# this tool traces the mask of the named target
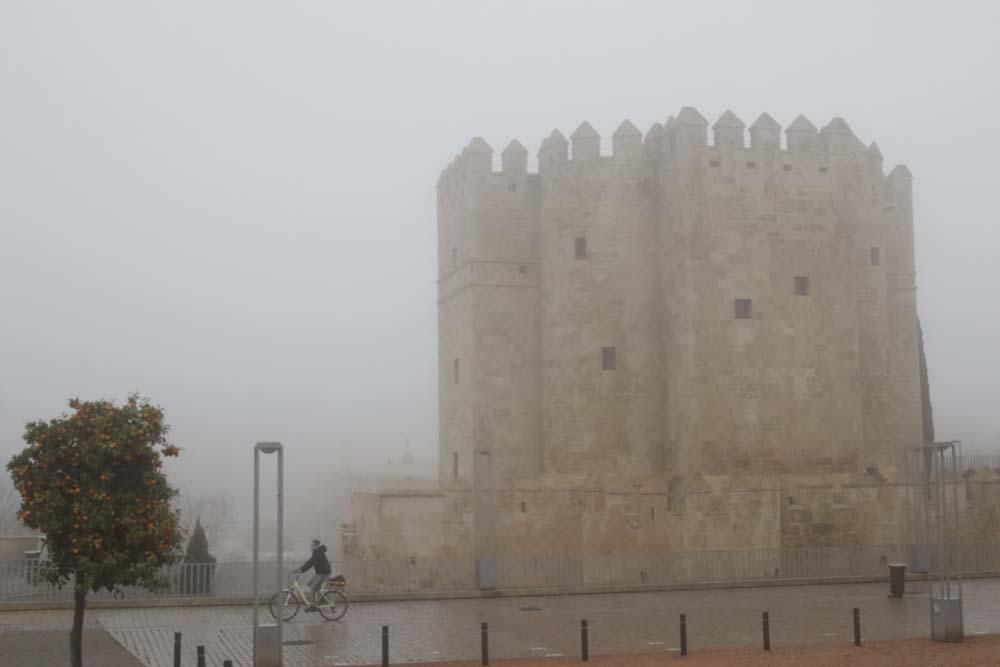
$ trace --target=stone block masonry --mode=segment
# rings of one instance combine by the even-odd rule
[[[504,553],[654,554],[675,551],[903,543],[907,538],[904,450],[922,442],[922,398],[913,241],[912,176],[904,165],[885,172],[879,147],[862,143],[843,119],[835,118],[820,129],[800,115],[785,130],[765,112],[749,128],[729,110],[712,125],[694,108],[686,107],[644,135],[627,120],[612,134],[610,155],[602,154],[600,134],[586,121],[567,138],[556,129],[540,143],[537,174],[527,170],[527,150],[515,139],[502,151],[500,171],[493,170],[493,148],[476,137],[442,173],[438,182],[440,495],[403,519],[400,498],[358,498],[353,555],[465,554],[478,560]]]

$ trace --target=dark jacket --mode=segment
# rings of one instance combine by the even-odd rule
[[[329,574],[333,571],[326,555],[326,545],[319,545],[313,552],[311,556],[298,570],[301,572],[305,572],[311,568],[314,568],[316,574]]]

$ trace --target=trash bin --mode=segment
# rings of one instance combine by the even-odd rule
[[[906,563],[889,563],[889,569],[890,591],[890,597],[897,598],[902,598],[905,591],[905,577]]]

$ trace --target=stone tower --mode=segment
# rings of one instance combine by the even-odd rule
[[[877,146],[865,147],[839,117],[819,130],[801,115],[787,130],[787,149],[781,148],[780,125],[766,113],[751,124],[747,146],[744,123],[728,110],[714,125],[710,144],[706,119],[690,106],[643,136],[628,120],[613,133],[611,155],[601,155],[601,136],[585,122],[567,139],[556,130],[540,144],[538,174],[527,174],[525,149],[515,141],[504,150],[501,172],[492,171],[492,150],[476,138],[445,171],[439,184],[441,479],[444,486],[472,484],[476,451],[490,457],[493,483],[504,486],[544,473],[636,478],[653,475],[852,472],[893,468],[905,447],[920,442],[920,398],[909,172],[900,166],[885,177]]]
[[[356,495],[352,556],[475,563],[475,578],[486,588],[495,580],[521,585],[501,564],[527,556],[574,555],[576,582],[599,581],[603,558],[636,559],[634,572],[662,566],[665,553],[821,546],[898,544],[905,540],[904,450],[922,442],[921,382],[915,290],[911,175],[902,165],[885,174],[879,148],[863,144],[839,117],[819,129],[801,115],[785,129],[764,112],[749,127],[729,110],[711,125],[696,109],[688,106],[644,134],[626,120],[613,132],[607,153],[598,132],[586,121],[567,138],[556,129],[538,147],[538,173],[528,173],[528,151],[515,140],[504,149],[496,171],[491,147],[477,137],[444,170],[438,183],[439,295],[440,491]]]

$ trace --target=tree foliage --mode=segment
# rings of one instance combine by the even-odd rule
[[[184,559],[184,563],[215,563],[216,559],[210,554],[206,534],[202,527],[200,517],[196,521],[195,527],[188,544]]]
[[[133,393],[122,406],[109,401],[68,401],[73,413],[49,420],[28,423],[24,435],[27,446],[6,465],[23,500],[17,516],[24,524],[43,533],[48,554],[45,576],[51,583],[62,586],[75,577],[75,588],[82,592],[126,586],[159,587],[161,567],[179,560],[181,539],[178,514],[171,508],[172,491],[162,470],[163,457],[176,457],[180,450],[166,440],[168,429],[161,409]]]
[[[213,588],[214,572],[216,559],[209,552],[207,538],[199,517],[196,521],[194,529],[188,544],[184,559],[186,566],[182,569],[179,582],[180,590],[183,595],[211,595]]]

